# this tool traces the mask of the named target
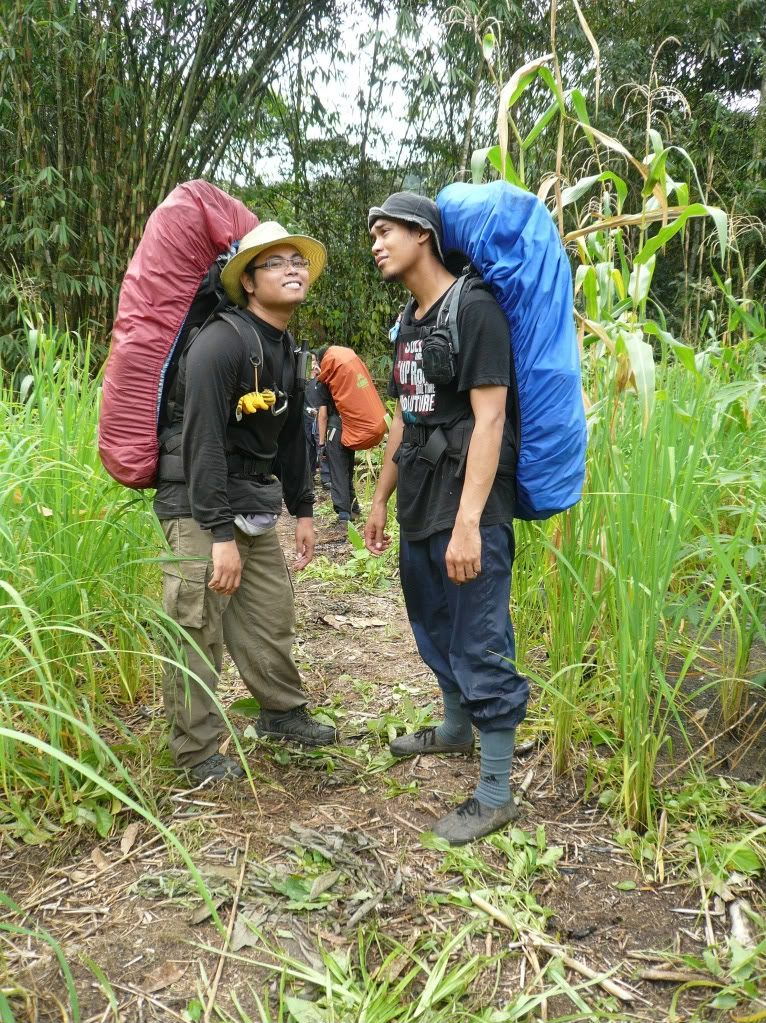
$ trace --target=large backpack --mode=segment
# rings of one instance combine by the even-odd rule
[[[445,253],[455,249],[464,254],[489,287],[508,318],[520,413],[520,448],[516,472],[516,518],[528,520],[545,519],[574,505],[582,496],[587,434],[581,388],[579,352],[574,325],[571,268],[547,207],[532,194],[501,180],[483,185],[458,183],[447,186],[436,197],[442,220]]]
[[[180,352],[191,328],[202,324],[218,302],[215,260],[258,224],[258,219],[240,202],[203,180],[195,180],[178,185],[149,217],[143,236],[130,263],[121,288],[110,353],[105,367],[99,429],[99,450],[103,464],[112,477],[126,486],[139,489],[156,484],[159,453],[158,428],[168,395],[165,385],[169,369],[171,378]],[[211,288],[201,287],[206,279]]]
[[[342,421],[342,445],[355,450],[364,450],[375,446],[380,443],[386,433],[385,408],[377,393],[366,365],[353,350],[340,346],[329,346],[322,358],[319,380],[327,386]]]

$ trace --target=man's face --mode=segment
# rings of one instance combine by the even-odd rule
[[[311,367],[311,377],[314,378],[318,376],[320,371],[319,365],[317,360],[315,356],[312,356]]]
[[[423,250],[423,245],[428,243],[428,232],[416,227],[413,229],[401,222],[380,218],[374,222],[370,232],[372,243],[372,253],[378,268],[386,281],[399,279],[415,262]]]
[[[278,244],[259,253],[255,260],[257,267],[252,273],[242,273],[241,278],[242,286],[249,295],[255,295],[259,304],[266,308],[288,306],[292,308],[296,307],[307,297],[309,272],[308,267],[293,266],[291,260],[302,260],[301,252],[292,244]],[[273,260],[281,262],[281,266],[274,267],[262,266]]]

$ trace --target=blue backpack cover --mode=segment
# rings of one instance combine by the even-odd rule
[[[570,507],[582,497],[587,435],[581,388],[580,362],[573,315],[573,289],[570,265],[549,211],[536,196],[502,180],[480,185],[458,183],[447,186],[436,197],[443,225],[444,251],[457,250],[465,254],[492,291],[508,320],[520,402],[521,436],[517,475],[516,518],[541,521]]]

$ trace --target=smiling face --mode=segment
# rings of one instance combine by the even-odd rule
[[[309,267],[294,267],[290,261],[294,258],[301,258],[301,252],[293,245],[288,243],[275,245],[259,253],[252,262],[259,268],[243,272],[240,279],[243,287],[248,296],[248,308],[260,315],[259,310],[268,309],[291,311],[307,297],[309,282]],[[280,268],[267,268],[262,265],[276,256],[287,262]]]
[[[399,279],[415,266],[431,249],[430,238],[431,232],[420,228],[415,225],[410,226],[401,221],[387,219],[381,217],[374,222],[370,230],[372,242],[372,253],[378,268],[386,282]]]

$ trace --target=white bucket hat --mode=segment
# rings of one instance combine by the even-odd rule
[[[291,235],[278,222],[268,221],[260,224],[241,239],[237,254],[227,264],[221,274],[221,280],[229,297],[240,307],[247,307],[247,294],[241,284],[240,277],[249,263],[261,252],[275,245],[288,243],[294,245],[305,259],[309,259],[309,284],[313,284],[323,270],[326,260],[326,248],[320,241],[305,235]]]

